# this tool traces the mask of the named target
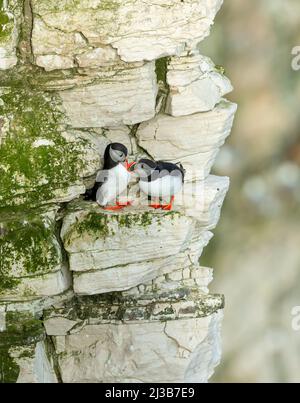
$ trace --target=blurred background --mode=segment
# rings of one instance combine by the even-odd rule
[[[222,212],[222,218],[213,238],[200,263],[215,268],[215,279],[211,291],[225,293],[226,305],[223,327],[223,359],[213,379],[214,382],[300,382],[300,332],[292,329],[292,308],[300,305],[300,95],[300,71],[292,70],[292,49],[300,44],[300,0],[224,0],[224,5],[216,20],[211,36],[201,46],[202,53],[212,58],[215,63],[223,66],[236,89],[229,98],[239,104],[239,108],[231,137],[221,152],[213,173],[231,176],[231,188]]]

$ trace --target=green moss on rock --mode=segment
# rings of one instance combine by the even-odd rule
[[[57,105],[55,98],[51,95],[40,92],[18,87],[7,89],[2,89],[2,95],[0,95],[0,114],[2,121],[2,134],[4,138],[0,147],[0,207],[13,206],[24,204],[35,206],[46,202],[55,198],[55,191],[59,189],[67,189],[72,183],[76,183],[83,165],[81,158],[82,148],[85,144],[84,139],[77,142],[69,142],[60,134],[64,128],[62,124],[63,116]]]
[[[97,210],[92,209],[82,216],[72,225],[70,227],[64,238],[65,245],[69,245],[74,238],[80,237],[86,234],[92,236],[96,239],[105,238],[115,235],[120,230],[128,228],[139,227],[148,228],[153,222],[153,220],[159,224],[159,223],[163,216],[155,215],[147,211],[134,211],[122,212],[121,214],[105,213],[98,208]]]
[[[8,13],[8,11],[4,9],[4,1],[0,0],[0,44],[6,41],[11,35],[13,28],[14,24],[12,15]]]
[[[94,212],[89,212],[88,214],[83,221],[76,223],[74,229],[80,236],[86,233],[98,234],[96,235],[99,237],[104,238],[110,234],[109,228],[108,225],[108,216]]]
[[[170,57],[162,57],[164,58],[157,59],[156,62],[156,69],[157,81],[159,82],[161,81],[167,87],[168,87],[167,83],[167,79],[168,65],[170,61]]]
[[[41,321],[35,318],[29,313],[8,312],[6,315],[6,331],[0,333],[0,383],[15,383],[18,378],[20,370],[16,358],[12,356],[12,351],[19,348],[22,351],[18,358],[30,357],[34,352],[36,343],[44,339],[44,330]]]
[[[9,353],[8,349],[4,349],[0,348],[0,383],[15,383],[17,380],[19,375],[20,369],[13,358],[9,355]]]
[[[196,318],[200,318],[209,316],[224,308],[224,296],[217,294],[213,294],[207,295],[200,293],[198,287],[180,288],[174,290],[170,290],[166,292],[152,293],[147,293],[139,295],[125,295],[121,292],[115,292],[98,295],[88,296],[80,296],[76,295],[73,299],[58,307],[44,312],[44,320],[55,317],[63,317],[73,321],[77,321],[77,327],[81,328],[83,324],[91,323],[98,324],[109,321],[113,323],[116,321],[134,321],[138,320],[147,321],[147,320],[160,321],[174,320],[188,316]],[[186,303],[191,304],[186,307]]]
[[[53,13],[66,12],[70,13],[74,13],[80,11],[82,12],[87,6],[91,7],[91,5],[83,0],[60,0],[62,1],[52,0],[48,1],[42,0],[34,0],[33,3],[36,3],[36,7],[44,12]],[[92,7],[97,11],[106,11],[115,12],[119,8],[121,4],[121,0],[102,0],[96,3],[95,1]]]
[[[116,216],[119,227],[122,228],[122,227],[131,228],[135,226],[141,226],[145,228],[152,224],[153,220],[153,215],[149,212],[145,211],[147,212],[137,213],[133,213],[123,214]]]
[[[58,242],[55,236],[55,222],[41,215],[25,213],[27,214],[18,215],[8,218],[4,215],[0,220],[0,298],[2,293],[13,289],[19,285],[21,281],[21,277],[25,277],[45,274],[53,270],[59,265],[61,258]]]
[[[127,237],[127,231],[132,229],[143,230],[146,236],[150,226],[154,225],[159,232],[165,220],[168,220],[171,224],[175,223],[175,218],[181,215],[179,211],[174,211],[159,213],[153,211],[145,210],[125,209],[120,212],[106,212],[93,203],[81,202],[77,202],[69,204],[66,221],[66,226],[63,231],[63,241],[66,248],[70,247],[71,244],[84,236],[90,238],[91,242],[100,239],[105,239],[113,236],[117,234],[122,234]],[[68,220],[68,214],[70,214],[70,223]]]

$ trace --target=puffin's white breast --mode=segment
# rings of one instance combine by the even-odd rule
[[[115,168],[110,169],[105,172],[107,180],[103,184],[99,189],[97,193],[96,198],[98,203],[103,206],[107,205],[110,201],[115,201],[118,196],[125,191],[127,187],[130,180],[130,174],[127,170],[124,165],[118,164]],[[103,175],[103,171],[101,174]]]
[[[150,182],[140,181],[139,184],[141,191],[148,195],[155,197],[165,197],[172,196],[178,193],[182,188],[182,178],[180,175],[176,176],[172,175],[167,175],[163,177]]]

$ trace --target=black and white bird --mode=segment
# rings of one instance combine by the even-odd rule
[[[161,208],[164,210],[172,210],[173,203],[175,198],[175,195],[181,191],[184,183],[185,170],[181,164],[177,164],[161,161],[153,161],[149,159],[141,159],[135,166],[135,171],[140,179],[139,184],[140,190],[148,196],[148,200],[151,202],[150,207],[156,208]],[[170,198],[169,204],[163,205],[161,200],[166,198]],[[160,201],[153,204],[151,203],[153,198]]]
[[[95,201],[106,210],[117,210],[131,204],[130,202],[122,203],[118,202],[118,196],[125,191],[128,186],[131,177],[130,168],[136,163],[128,163],[127,159],[128,153],[127,147],[120,143],[112,143],[107,146],[104,155],[104,168],[98,173],[94,187],[86,192],[85,196],[85,200],[90,200]]]

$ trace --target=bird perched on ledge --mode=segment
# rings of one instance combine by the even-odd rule
[[[150,207],[157,209],[161,208],[164,210],[172,210],[173,203],[175,198],[175,195],[181,191],[184,183],[185,170],[181,164],[177,164],[161,161],[154,161],[147,159],[141,159],[135,166],[135,171],[140,178],[139,185],[141,191],[147,195],[150,202]],[[170,203],[166,205],[162,204],[162,198],[170,198]],[[152,204],[152,198],[159,199],[159,203]]]
[[[130,202],[122,203],[118,202],[118,196],[125,191],[129,183],[131,174],[129,170],[135,163],[128,163],[127,157],[128,153],[127,147],[120,143],[112,143],[106,147],[104,155],[104,168],[98,173],[94,187],[86,192],[85,196],[85,200],[90,200],[95,201],[106,210],[118,210],[130,205]],[[116,204],[109,204],[114,203]]]

